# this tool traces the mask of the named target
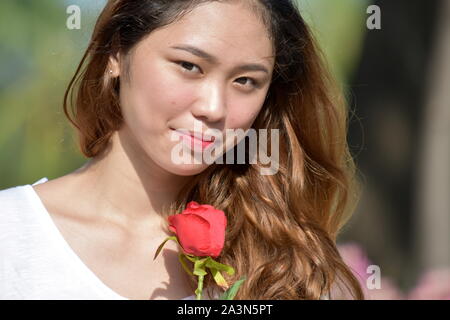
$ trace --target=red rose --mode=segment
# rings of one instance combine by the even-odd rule
[[[225,235],[225,231],[227,223],[226,217],[223,211],[215,209],[212,205],[199,205],[196,201],[192,201],[187,204],[186,209],[180,214],[170,215],[168,218],[170,230],[175,233],[184,252],[196,256],[210,256],[215,258],[220,255],[224,245]]]

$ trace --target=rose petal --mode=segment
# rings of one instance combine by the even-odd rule
[[[196,202],[196,201],[192,201],[188,203],[187,206],[188,210],[190,208],[196,208],[200,207],[199,203]]]
[[[169,230],[175,233],[176,235],[177,233],[176,228],[174,224],[174,217],[177,215],[170,215],[169,217],[168,215],[169,226]]]
[[[196,256],[207,256],[210,248],[210,223],[206,219],[194,214],[180,214],[173,216],[172,221],[177,231],[177,235],[181,245],[186,253],[195,255]]]
[[[223,249],[225,239],[226,217],[223,211],[215,209],[211,210],[210,208],[205,211],[199,211],[196,215],[200,216],[209,222],[210,226],[210,237],[211,241],[210,254],[213,257],[217,257]]]

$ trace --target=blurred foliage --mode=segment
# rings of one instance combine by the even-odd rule
[[[68,1],[67,5],[63,1],[49,0],[30,1],[2,0],[0,4],[0,54],[1,62],[0,85],[0,189],[16,185],[31,183],[44,176],[55,178],[75,169],[85,160],[78,151],[74,139],[75,135],[64,115],[62,103],[65,90],[87,45],[93,26],[95,16],[102,7],[85,1]],[[69,30],[66,26],[67,15],[66,10],[68,4],[80,5],[82,24],[80,30]]]
[[[298,7],[302,15],[312,30],[326,56],[332,70],[335,74],[338,80],[345,82],[351,75],[358,64],[362,49],[362,43],[366,30],[366,20],[368,16],[365,11],[372,1],[368,0],[341,0],[337,1],[329,0],[297,0]]]
[[[0,5],[0,140],[0,189],[18,185],[32,183],[45,176],[51,179],[64,175],[78,168],[86,160],[78,151],[74,132],[64,114],[62,107],[64,92],[87,46],[95,20],[106,1],[70,0],[1,0]],[[302,13],[318,38],[338,78],[345,82],[358,61],[365,24],[367,0],[297,0]],[[69,30],[66,26],[66,7],[71,4],[78,5],[81,9],[81,30]]]

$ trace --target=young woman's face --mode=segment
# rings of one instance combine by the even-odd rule
[[[162,168],[174,174],[187,176],[197,174],[211,164],[201,163],[178,164],[173,161],[172,150],[181,141],[173,141],[172,137],[174,130],[184,129],[194,131],[211,129],[218,129],[223,135],[225,145],[235,145],[234,139],[227,140],[225,134],[227,129],[249,129],[263,106],[271,80],[274,63],[272,43],[264,25],[256,15],[240,3],[227,3],[211,2],[200,5],[177,22],[152,32],[132,50],[129,62],[129,79],[124,82],[123,66],[112,60],[114,72],[121,76],[120,101],[125,122],[123,132],[128,142]],[[252,64],[253,68],[239,68],[240,66]]]

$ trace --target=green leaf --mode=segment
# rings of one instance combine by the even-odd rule
[[[177,237],[175,236],[171,236],[167,238],[160,244],[160,245],[157,250],[154,256],[154,261],[159,254],[165,244],[168,240],[173,240],[177,242],[178,243],[179,243]]]
[[[196,263],[194,262],[198,260],[198,257],[188,254],[185,254],[185,257],[190,260],[190,261]]]
[[[227,272],[230,275],[234,275],[235,271],[234,268],[228,265],[222,264],[214,260],[210,257],[209,258],[206,263],[206,266],[210,268],[213,268],[218,270]]]
[[[223,277],[220,271],[214,268],[210,268],[212,275],[217,284],[221,287],[225,289],[225,290],[229,288],[229,286],[225,279]]]
[[[226,291],[225,291],[219,299],[222,300],[233,300],[240,286],[246,279],[246,277],[242,277],[241,279],[237,281]]]

